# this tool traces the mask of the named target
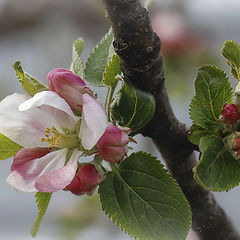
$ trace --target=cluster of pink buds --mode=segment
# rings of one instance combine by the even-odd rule
[[[47,78],[49,90],[54,91],[63,98],[76,113],[81,113],[83,100],[82,99],[82,95],[86,93],[92,95],[91,89],[87,88],[83,80],[78,76],[74,74],[70,71],[65,69],[55,69],[49,73]],[[97,155],[99,155],[106,161],[113,163],[119,163],[127,154],[127,145],[129,142],[129,138],[126,132],[120,129],[116,126],[112,124],[109,124],[101,138],[97,141],[96,147]],[[93,164],[79,164],[79,166],[75,176],[72,181],[65,189],[71,191],[73,194],[80,195],[84,194],[91,195],[98,184],[101,182],[103,175],[100,175]]]
[[[228,104],[226,103],[223,108],[222,112],[221,113],[223,119],[226,123],[227,124],[231,124],[237,122],[239,118],[239,111],[238,107],[234,104]]]

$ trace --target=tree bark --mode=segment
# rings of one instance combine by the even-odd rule
[[[208,240],[212,239],[223,240],[239,240],[240,238],[237,232],[235,231],[225,213],[217,203],[211,193],[200,186],[196,183],[193,177],[192,169],[197,163],[196,158],[193,152],[196,147],[187,140],[187,130],[184,124],[180,123],[176,118],[172,110],[164,84],[164,76],[162,60],[160,53],[160,40],[156,34],[152,31],[151,22],[147,10],[142,6],[138,0],[103,0],[103,3],[113,28],[114,36],[114,48],[120,58],[121,66],[125,78],[141,89],[149,92],[155,97],[156,103],[156,110],[153,118],[150,123],[139,132],[143,135],[151,138],[161,153],[169,171],[176,180],[183,191],[190,204],[192,212],[192,226],[202,240]]]

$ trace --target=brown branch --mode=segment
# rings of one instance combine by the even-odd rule
[[[151,92],[154,96],[156,101],[156,112],[151,122],[140,132],[145,136],[151,137],[164,158],[169,170],[182,189],[191,206],[192,212],[192,226],[202,240],[218,239],[219,240],[239,240],[240,238],[232,226],[225,213],[216,202],[212,194],[197,184],[193,177],[192,168],[197,164],[196,159],[193,153],[195,146],[190,143],[187,138],[187,131],[185,125],[179,122],[176,118],[169,103],[168,96],[164,84],[164,78],[162,60],[160,53],[160,40],[152,30],[151,24],[147,10],[141,6],[138,0],[102,0],[113,28],[115,40],[114,43],[115,50],[119,56],[124,77],[143,90]]]

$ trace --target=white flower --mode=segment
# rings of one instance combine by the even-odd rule
[[[67,102],[56,93],[52,91],[44,91],[36,94],[31,98],[23,94],[14,94],[7,97],[0,102],[0,132],[23,147],[15,157],[12,168],[12,172],[7,179],[7,183],[19,191],[28,192],[38,191],[43,192],[54,192],[64,188],[70,183],[76,173],[77,165],[77,161],[81,153],[78,146],[81,144],[83,148],[88,150],[92,149],[103,134],[107,126],[107,118],[105,110],[100,102],[87,94],[83,94],[83,107],[81,125],[79,135],[75,135],[78,122],[78,118],[73,113]],[[66,165],[66,156],[69,148],[73,151],[69,160]],[[50,148],[50,152],[45,150]]]

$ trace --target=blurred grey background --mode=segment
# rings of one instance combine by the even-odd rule
[[[85,49],[83,53],[83,58],[85,62],[88,55],[102,37],[109,27],[101,1],[95,0],[17,0],[0,0],[0,95],[1,99],[10,94],[21,91],[21,87],[16,78],[12,65],[16,60],[22,60],[23,68],[29,73],[44,82],[49,71],[56,67],[69,68],[71,62],[72,42],[80,36],[85,39]],[[154,29],[162,39],[167,85],[173,107],[178,118],[190,127],[191,123],[188,114],[189,103],[193,94],[193,82],[197,69],[201,64],[214,63],[222,67],[229,72],[224,60],[220,55],[220,49],[225,40],[230,39],[240,43],[240,0],[197,0],[173,1],[153,0],[150,9]],[[36,240],[75,239],[91,240],[96,239],[100,240],[117,239],[125,240],[130,239],[105,217],[100,208],[97,193],[92,198],[74,196],[67,192],[62,191],[54,194]],[[30,230],[37,212],[34,194],[24,194],[13,191],[4,181],[9,176],[12,159],[0,161],[0,239],[13,239],[24,240],[31,239]],[[238,187],[226,193],[216,193],[215,195],[234,223],[238,230],[240,226],[240,192]],[[150,140],[137,135],[136,139],[139,143],[135,150],[142,149],[160,157],[152,145]]]

